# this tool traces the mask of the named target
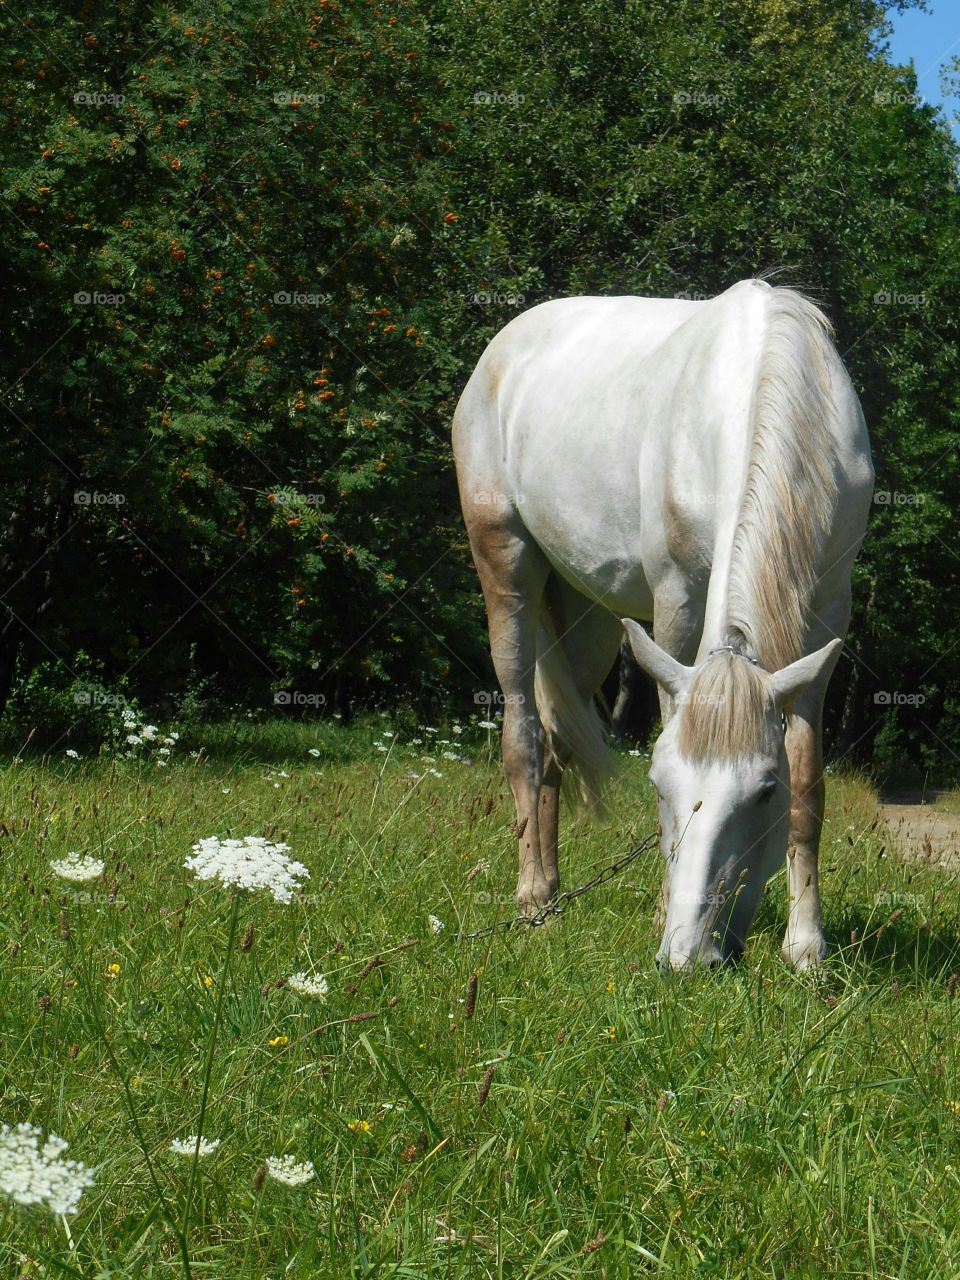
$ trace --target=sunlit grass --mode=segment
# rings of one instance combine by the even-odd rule
[[[741,969],[662,981],[653,971],[657,857],[577,902],[562,924],[482,942],[459,942],[455,935],[513,913],[513,816],[490,739],[454,743],[471,764],[434,757],[440,777],[428,774],[411,725],[388,740],[385,720],[348,729],[277,725],[210,731],[210,760],[181,752],[169,767],[62,759],[6,767],[0,851],[0,1025],[3,1043],[3,1121],[30,1121],[67,1138],[71,1155],[99,1169],[67,1237],[57,1221],[0,1208],[0,1275],[182,1276],[185,1267],[174,1229],[187,1199],[191,1164],[168,1147],[197,1133],[205,1056],[222,996],[204,1134],[221,1145],[200,1162],[186,1234],[196,1277],[489,1276],[947,1276],[959,1273],[958,1109],[952,972],[959,969],[957,883],[945,873],[904,865],[885,854],[872,793],[863,779],[831,777],[822,863],[830,958],[823,982],[793,975],[778,958],[785,914],[782,876],[771,887]],[[286,907],[265,895],[241,896],[231,963],[225,966],[232,893],[194,880],[183,864],[196,840],[215,834],[283,840],[312,873],[306,891]],[[636,843],[655,825],[645,760],[630,759],[612,821],[568,828],[562,869],[568,888]],[[104,876],[88,885],[58,881],[48,863],[73,851],[104,859]],[[313,1162],[316,1178],[293,1188],[257,1173],[268,1156]],[[327,999],[306,1002],[283,984],[300,971],[328,977]],[[479,974],[472,1017],[461,1002]]]

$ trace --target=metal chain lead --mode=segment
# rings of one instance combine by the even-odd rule
[[[640,845],[596,874],[591,880],[571,890],[566,891],[542,908],[534,916],[518,916],[509,920],[501,921],[474,932],[457,934],[458,940],[471,940],[488,937],[521,926],[536,928],[546,923],[549,918],[562,915],[572,901],[592,889],[612,879],[659,842],[659,834],[655,832],[647,836]]]

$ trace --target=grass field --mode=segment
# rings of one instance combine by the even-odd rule
[[[455,937],[513,912],[513,818],[491,739],[438,731],[433,764],[383,719],[365,727],[235,726],[210,730],[196,759],[184,748],[168,766],[61,759],[5,764],[0,852],[2,1122],[30,1122],[69,1140],[69,1155],[96,1167],[96,1180],[68,1222],[0,1200],[0,1276],[199,1277],[221,1280],[372,1276],[441,1277],[947,1277],[960,1276],[960,1099],[956,1053],[959,887],[948,873],[908,867],[885,853],[869,788],[860,779],[831,777],[822,863],[827,928],[833,947],[822,981],[793,975],[778,958],[785,911],[782,876],[771,885],[744,963],[737,971],[661,979],[653,970],[656,855],[576,903],[561,924],[472,943]],[[286,906],[263,894],[241,894],[231,950],[232,891],[196,881],[183,864],[195,842],[213,834],[283,839],[312,872],[306,891]],[[644,759],[631,759],[609,824],[567,828],[562,874],[569,887],[634,844],[656,824]],[[221,1145],[200,1162],[191,1194],[191,1160],[169,1152],[170,1141],[196,1134],[205,1079],[210,1086],[203,1132]],[[57,879],[48,863],[71,850],[105,859],[102,879],[77,886]],[[268,1155],[313,1161],[316,1179],[296,1189],[255,1175]],[[306,1004],[281,983],[298,970],[326,974],[330,994]],[[464,1004],[473,974],[478,976],[475,1010]]]

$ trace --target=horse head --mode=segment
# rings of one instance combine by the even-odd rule
[[[637,623],[623,619],[637,663],[667,694],[664,725],[652,755],[650,778],[658,794],[661,847],[667,866],[665,928],[657,958],[661,969],[690,970],[696,963],[726,964],[740,957],[769,877],[785,860],[790,824],[791,788],[785,740],[785,710],[799,693],[829,676],[842,642],[839,638],[776,672],[766,672],[735,644],[715,649],[693,667],[683,665],[658,646]]]

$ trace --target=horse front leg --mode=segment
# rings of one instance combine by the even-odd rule
[[[818,875],[818,850],[824,815],[825,792],[822,755],[821,730],[824,689],[815,688],[798,697],[787,720],[786,747],[790,768],[791,790],[791,811],[787,855],[789,915],[782,951],[785,960],[799,970],[817,967],[828,953],[822,926],[822,915]]]

